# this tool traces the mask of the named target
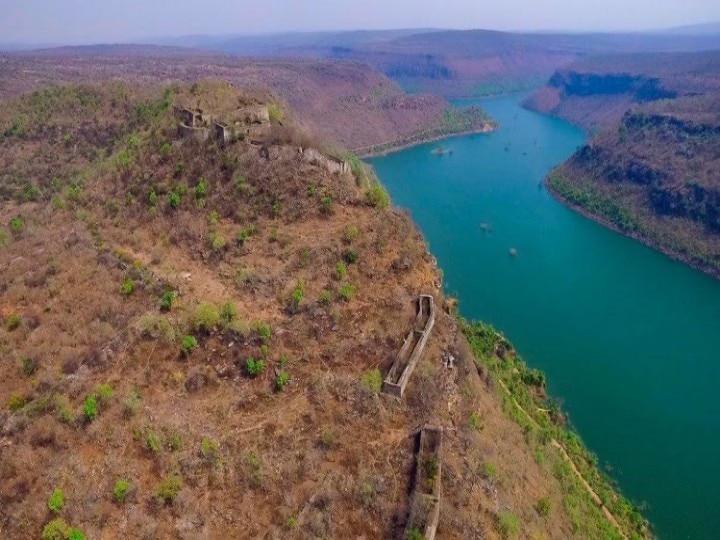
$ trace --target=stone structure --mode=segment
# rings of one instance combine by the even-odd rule
[[[434,300],[431,295],[421,295],[418,300],[418,312],[412,328],[406,337],[400,350],[383,383],[382,392],[400,397],[402,397],[411,375],[422,355],[435,321]]]
[[[300,152],[304,161],[318,165],[324,168],[332,174],[339,174],[343,175],[348,173],[350,169],[348,162],[332,156],[326,155],[315,149],[311,148],[301,148]]]
[[[420,430],[416,456],[415,483],[411,497],[409,517],[404,537],[409,538],[411,530],[415,533],[419,532],[425,540],[434,540],[439,521],[441,490],[441,481],[442,469],[441,456],[443,432],[441,428],[429,426],[425,426]]]
[[[210,130],[204,126],[204,121],[202,111],[194,111],[186,108],[174,107],[174,114],[178,122],[178,134],[184,138],[192,138],[202,142],[206,141],[210,135]]]
[[[224,147],[231,139],[231,133],[229,129],[226,125],[216,122],[213,123],[213,124],[216,141],[217,141],[219,145]]]

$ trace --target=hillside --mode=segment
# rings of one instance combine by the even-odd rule
[[[242,91],[227,83],[206,81],[188,86],[109,83],[44,89],[0,104],[0,291],[0,397],[0,529],[7,538],[107,538],[111,537],[262,538],[417,538],[421,531],[406,526],[415,476],[424,480],[418,489],[442,490],[437,534],[443,538],[598,537],[645,536],[648,529],[637,511],[614,490],[545,392],[543,374],[527,368],[504,338],[485,325],[459,322],[442,293],[440,272],[408,216],[389,207],[386,192],[357,160],[340,169],[292,120],[295,114],[267,93]],[[401,399],[380,393],[382,380],[413,324],[419,294],[433,295],[436,315],[426,349]],[[436,454],[415,459],[418,429],[431,424],[443,432]],[[421,505],[413,508],[414,524],[430,518]]]
[[[492,124],[481,111],[465,113],[454,108],[443,98],[429,95],[407,95],[396,83],[364,64],[323,60],[249,60],[172,47],[128,46],[88,46],[0,56],[0,97],[6,99],[43,86],[92,81],[121,80],[152,83],[189,82],[210,78],[221,78],[251,90],[268,90],[289,104],[296,115],[295,120],[326,143],[342,148],[361,149],[377,145],[386,149],[416,141],[454,133],[490,129]]]
[[[547,87],[535,93],[525,105],[567,119],[596,134],[591,141],[551,174],[548,185],[555,194],[579,210],[674,257],[720,278],[720,180],[716,174],[720,152],[720,125],[718,115],[720,100],[720,53],[694,53],[690,54],[628,55],[599,57],[578,63],[553,75]]]

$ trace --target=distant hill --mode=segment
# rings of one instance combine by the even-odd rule
[[[698,35],[700,36],[720,34],[720,22],[716,22],[714,23],[707,23],[703,24],[689,25],[667,29],[659,33],[679,35]]]

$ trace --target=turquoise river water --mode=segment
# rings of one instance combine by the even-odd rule
[[[627,496],[641,506],[659,538],[718,538],[720,525],[720,283],[579,215],[556,202],[541,185],[550,168],[566,159],[584,140],[582,132],[565,122],[521,109],[518,95],[478,101],[501,125],[495,133],[452,138],[441,143],[452,155],[431,155],[438,142],[419,146],[370,161],[396,204],[410,211],[443,270],[446,290],[459,298],[463,316],[492,323],[510,339],[530,366],[542,369],[548,376],[550,394],[560,399],[574,427]],[[518,250],[516,258],[509,255],[511,248]]]

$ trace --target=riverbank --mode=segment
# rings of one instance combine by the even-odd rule
[[[384,143],[358,148],[351,150],[353,154],[362,159],[385,156],[421,145],[454,137],[477,134],[483,134],[490,133],[496,130],[498,126],[496,122],[492,121],[476,128],[453,131],[432,130],[407,137]]]
[[[692,256],[670,248],[659,241],[649,236],[642,226],[635,224],[638,229],[629,229],[624,223],[620,223],[611,217],[594,212],[586,207],[579,201],[574,199],[565,191],[558,187],[557,177],[550,175],[544,180],[544,186],[557,201],[586,218],[591,220],[613,231],[636,241],[663,254],[673,260],[684,264],[715,279],[720,280],[720,269],[703,262]]]

